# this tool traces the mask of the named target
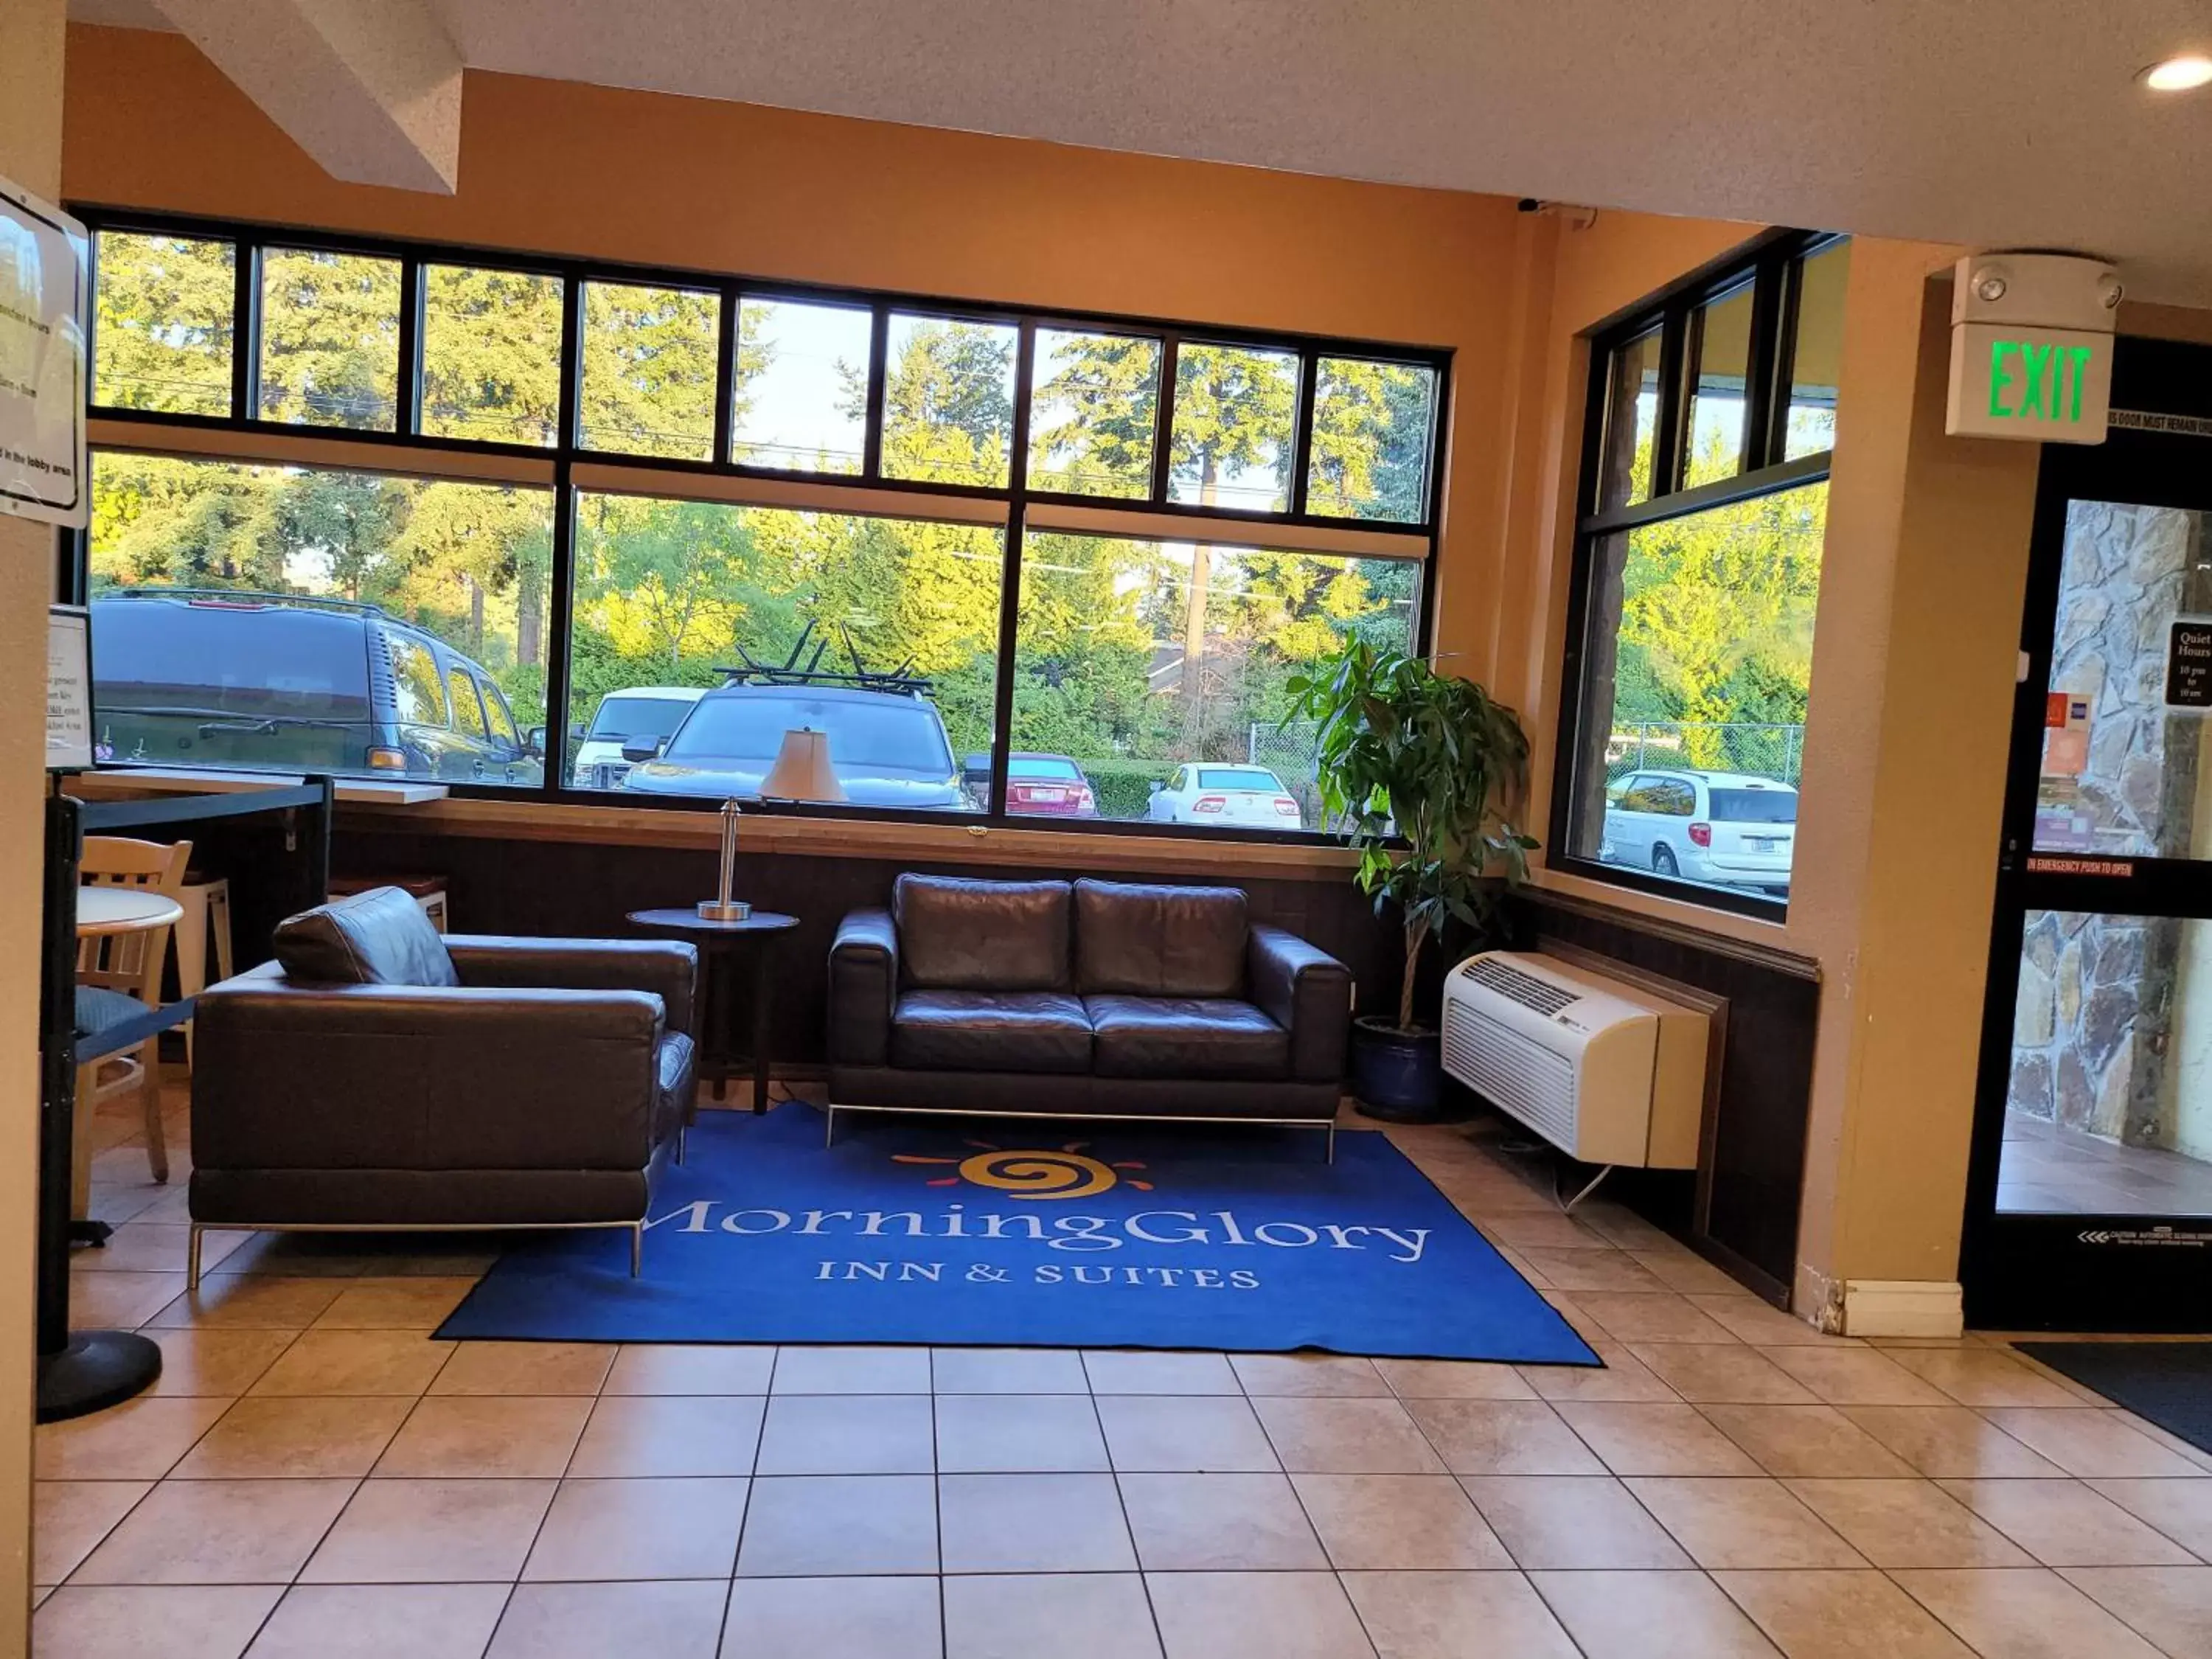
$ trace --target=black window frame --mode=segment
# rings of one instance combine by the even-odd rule
[[[1249,527],[1251,545],[1271,550],[1267,530],[1381,533],[1426,546],[1418,556],[1290,545],[1320,558],[1401,557],[1420,567],[1411,649],[1424,655],[1433,648],[1437,568],[1456,359],[1453,348],[829,284],[704,270],[71,202],[69,208],[92,232],[94,293],[100,233],[206,238],[232,244],[236,273],[230,413],[210,416],[94,404],[89,415],[112,428],[145,428],[143,442],[94,441],[94,449],[138,450],[233,464],[303,465],[422,477],[420,457],[441,454],[502,458],[552,471],[554,528],[546,646],[548,757],[541,785],[447,784],[454,798],[607,805],[608,793],[569,786],[564,733],[573,641],[576,468],[639,473],[638,493],[658,494],[650,478],[754,479],[884,495],[883,516],[896,518],[916,496],[966,497],[1004,505],[1004,560],[989,802],[984,810],[911,811],[824,804],[763,803],[762,811],[866,821],[1190,839],[1188,827],[1103,818],[1066,823],[1006,811],[1023,535],[1030,505],[1130,511],[1161,522],[1188,518],[1199,542],[1227,541],[1198,533],[1203,526]],[[270,248],[392,258],[401,266],[397,410],[393,430],[311,426],[258,416],[262,254]],[[427,267],[434,264],[560,277],[564,305],[557,436],[550,447],[423,434],[421,426]],[[580,438],[584,283],[592,282],[685,289],[720,296],[714,424],[710,459],[698,460],[586,448]],[[846,307],[871,315],[862,471],[835,474],[733,462],[732,394],[742,305],[750,299]],[[887,335],[893,313],[1017,328],[1014,402],[1006,485],[981,486],[884,476],[881,464]],[[1041,328],[1150,337],[1161,346],[1152,474],[1147,495],[1113,497],[1030,489],[1028,472],[1036,331]],[[1209,507],[1168,499],[1177,349],[1182,340],[1292,354],[1298,365],[1286,511]],[[1419,520],[1368,520],[1304,512],[1316,378],[1322,357],[1417,366],[1432,371],[1436,387]],[[1345,837],[1322,831],[1242,829],[1204,832],[1203,840],[1341,847]],[[62,592],[81,598],[89,592],[89,534],[78,531],[64,536]],[[621,799],[622,805],[672,811],[718,811],[719,802],[672,796]],[[303,459],[289,452],[317,441],[344,447],[347,459]],[[203,450],[175,447],[191,434],[229,434],[230,441]],[[260,455],[237,448],[237,437],[270,437],[285,447]],[[848,506],[816,509],[863,514],[874,509]]]
[[[1623,889],[1777,922],[1785,920],[1789,900],[1667,878],[1575,854],[1571,835],[1584,747],[1585,683],[1597,548],[1612,535],[1824,482],[1832,475],[1832,449],[1784,461],[1802,262],[1850,240],[1841,233],[1785,228],[1766,232],[1598,325],[1590,331],[1573,547],[1549,817],[1547,867]],[[1751,341],[1747,371],[1744,448],[1735,475],[1689,488],[1681,487],[1696,373],[1697,325],[1703,306],[1740,291],[1747,277],[1753,285]],[[1651,488],[1644,501],[1607,507],[1601,496],[1608,425],[1618,415],[1609,407],[1614,353],[1656,330],[1662,340]]]

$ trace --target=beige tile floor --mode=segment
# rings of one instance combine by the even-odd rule
[[[1625,1210],[1597,1203],[1571,1219],[1482,1129],[1395,1131],[1406,1148],[1596,1346],[1607,1370],[1360,1358],[1036,1350],[676,1347],[436,1342],[428,1335],[490,1259],[451,1241],[216,1239],[203,1292],[185,1296],[183,1182],[155,1188],[122,1118],[101,1120],[96,1206],[119,1231],[74,1267],[80,1321],[142,1327],[164,1347],[167,1370],[154,1393],[106,1414],[39,1431],[36,1552],[38,1659],[1790,1659],[2212,1656],[2212,1461],[1978,1334],[1951,1343],[1873,1345],[1826,1338],[1777,1313]],[[170,1144],[189,1145],[180,1099]]]

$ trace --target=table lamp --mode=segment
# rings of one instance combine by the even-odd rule
[[[786,731],[776,759],[759,787],[763,799],[830,802],[843,802],[847,798],[831,763],[826,732],[806,728]]]
[[[760,785],[763,799],[842,802],[847,797],[830,763],[826,733],[807,727],[786,732],[774,763]],[[718,897],[697,902],[697,913],[703,921],[738,921],[750,919],[750,903],[732,898],[741,805],[733,798],[726,800],[721,810],[721,836]]]

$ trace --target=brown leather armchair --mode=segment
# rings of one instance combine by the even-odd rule
[[[848,915],[832,947],[830,966],[830,1133],[837,1112],[854,1109],[991,1115],[1224,1120],[1332,1128],[1338,1104],[1353,988],[1347,969],[1323,951],[1280,928],[1250,923],[1241,890],[1101,882],[994,882],[905,874],[896,880],[891,908]]]
[[[694,1113],[693,1004],[696,951],[684,943],[440,936],[406,892],[387,886],[289,918],[276,931],[277,959],[202,994],[193,1091],[189,1279],[196,1285],[204,1230],[349,1231],[629,1227],[636,1273],[650,1190]]]

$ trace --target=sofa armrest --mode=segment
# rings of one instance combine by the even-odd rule
[[[577,939],[452,934],[445,942],[462,984],[470,987],[649,992],[662,999],[665,1029],[690,1035],[696,1030],[695,990],[697,979],[697,950],[681,941]]]
[[[635,991],[303,985],[260,972],[215,987],[198,1000],[192,1133],[194,1163],[210,1169],[519,1170],[644,1170],[652,1159],[662,1002],[656,994]]]
[[[898,944],[896,926],[888,909],[867,908],[849,913],[842,922],[830,951],[828,1009],[830,1057],[833,1064],[879,1066],[887,1063],[892,1014],[898,985]]]
[[[1250,929],[1247,956],[1253,1001],[1291,1034],[1291,1076],[1297,1081],[1328,1081],[1342,1077],[1353,984],[1347,969],[1324,951],[1281,928],[1257,924]]]

